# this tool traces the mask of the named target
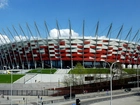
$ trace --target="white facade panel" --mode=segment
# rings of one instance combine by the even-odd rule
[[[71,56],[71,54],[66,54],[66,56]]]
[[[33,54],[33,57],[37,57],[37,54]]]
[[[106,55],[101,55],[102,58],[106,58],[108,56]]]
[[[55,56],[55,54],[50,54],[50,56]]]
[[[94,49],[90,49],[90,52],[95,52],[95,50]]]

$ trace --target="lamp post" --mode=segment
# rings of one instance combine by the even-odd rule
[[[71,72],[72,68],[71,66],[70,75],[70,101],[71,99],[71,95],[72,91],[71,82]]]
[[[12,105],[12,95],[13,85],[12,81],[13,83],[13,72],[12,71],[10,72],[11,76],[11,105]],[[14,69],[14,66],[11,68]]]
[[[115,63],[114,61],[110,67],[110,105],[112,105],[112,68],[114,64],[118,62],[117,60]]]
[[[139,91],[139,82],[140,84],[139,75],[139,67],[137,67],[137,83],[138,93]]]
[[[105,61],[103,62],[105,62],[109,65],[110,69],[110,105],[112,105],[112,75],[113,65],[116,63],[118,63],[118,61],[113,62],[111,65],[107,62]]]

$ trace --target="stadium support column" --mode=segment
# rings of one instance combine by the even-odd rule
[[[42,66],[43,69],[44,67],[43,61],[42,57],[39,44],[38,35],[37,38],[37,45],[39,49],[39,54]],[[35,28],[36,28],[40,38],[41,38],[41,35],[39,30],[36,24],[36,22],[34,22],[35,26]]]
[[[2,50],[2,44],[0,47],[0,52],[3,64],[3,71],[5,66],[7,69],[6,65],[6,61],[4,59],[3,54],[6,54],[2,52],[3,48]]]
[[[20,30],[21,30],[23,34],[26,39],[26,40],[28,43],[28,47],[30,47],[31,55],[32,55],[33,63],[34,63],[33,51],[32,51],[30,38],[27,38],[26,34],[25,36],[25,33],[22,28],[20,24],[19,23]],[[30,67],[30,63],[28,66],[29,66],[28,69]],[[27,25],[27,24],[26,23],[26,25]],[[28,57],[27,56],[27,58],[28,58]],[[29,61],[29,60],[28,59],[28,61]]]
[[[108,53],[110,44],[110,40],[111,34],[110,34],[112,27],[112,23],[111,23],[108,31],[106,37],[108,38],[108,42],[107,49],[108,47],[107,51],[107,55],[105,61],[110,62],[108,59]],[[109,35],[109,39],[108,37]]]
[[[3,65],[0,57],[0,69],[4,70],[3,69]]]
[[[61,35],[58,23],[57,19],[56,22],[58,33],[58,45],[59,51],[59,55],[61,67],[62,70],[62,60],[60,48],[60,38],[59,38]]]
[[[10,37],[6,37],[9,39],[8,40],[6,38],[5,40],[5,37],[3,37],[8,45],[8,42],[7,41],[9,40],[10,42],[10,47],[11,47],[10,51],[11,49],[14,57],[13,60],[13,65],[14,63],[14,59],[15,61],[16,66],[19,66],[18,62],[17,64],[17,59],[15,53],[14,52],[14,48],[12,44],[12,42],[9,38]],[[3,31],[5,35],[8,35],[4,30]],[[10,54],[10,56],[11,56],[11,55]]]
[[[1,55],[3,56],[4,53],[5,61],[8,63],[5,64],[6,68],[10,66],[8,59],[8,58],[6,55],[7,50],[6,52],[5,48],[4,43],[2,39],[0,37],[1,44],[2,42],[1,46],[2,50],[0,51],[2,52]],[[10,60],[10,61],[12,65],[11,58]],[[7,48],[7,45],[6,46]],[[9,56],[9,58],[10,58],[10,57]]]
[[[136,42],[138,41],[135,41],[134,48],[130,48],[133,50],[129,53],[133,54],[131,55],[130,64],[132,64],[134,65],[132,66],[135,70],[136,66],[132,60],[135,58],[133,56],[135,52],[134,51],[136,48]],[[136,38],[138,36],[139,32],[139,30],[138,30],[133,38],[131,42],[132,42],[133,42],[135,38],[138,39],[139,38]],[[133,43],[131,43],[131,44],[132,44]]]
[[[35,70],[37,67],[37,63],[38,62],[34,61]]]
[[[13,35],[9,29],[8,27],[7,30],[8,30],[10,34],[13,38],[15,40],[16,46],[15,44],[17,51],[18,49],[17,53],[18,53],[20,63],[23,64],[20,53],[18,52],[20,52],[18,46],[20,44],[18,44],[16,39],[15,39]]]
[[[22,63],[22,69],[26,69],[24,67],[24,63]]]
[[[17,31],[13,25],[13,28],[15,32],[20,40],[22,44],[22,45],[24,52],[23,50],[23,54],[25,57],[27,65],[28,65],[30,64],[27,63],[29,63],[27,57],[26,51],[25,50],[25,46],[23,42],[23,40],[19,35]],[[28,70],[29,68],[29,66],[28,66]],[[24,53],[25,53],[25,54],[24,55]],[[24,62],[25,62],[25,61],[24,60]]]
[[[3,43],[3,46],[5,44],[8,52],[9,58],[11,63],[9,66],[13,64],[12,59],[10,54],[10,48],[8,48],[8,43],[7,43],[7,40],[6,41],[3,35],[0,33],[0,35],[2,36],[3,39],[4,39],[4,43]],[[2,39],[0,38],[2,43],[3,42]],[[6,44],[5,43],[6,43]]]
[[[31,36],[33,39],[35,43],[35,44],[37,44],[38,49],[39,47],[39,57],[42,62],[42,57],[40,53],[40,48],[38,42],[39,41],[37,37],[37,40],[35,39],[31,30],[29,26],[27,25],[29,24],[26,24],[29,31],[31,35]],[[37,63],[34,59],[35,70],[37,66],[36,62]],[[35,28],[37,28],[36,23],[33,24],[35,24]],[[35,41],[36,41],[37,42],[35,42]],[[31,50],[32,50],[32,49],[31,48]],[[33,56],[34,58],[34,55]]]
[[[120,37],[118,42],[117,40],[118,46],[117,47],[118,51],[117,52],[116,61],[121,59],[117,59],[120,57],[118,57],[119,53],[120,49],[119,51],[120,44],[122,33],[123,25],[122,25],[117,35],[116,39],[118,39],[119,35]]]
[[[97,46],[98,34],[99,22],[98,20],[96,28],[95,37],[96,42],[95,46],[94,59],[94,67],[95,69],[96,58],[96,54]]]
[[[83,58],[82,56],[83,60],[82,58],[83,63],[83,67],[85,67],[84,64],[84,50],[85,52],[84,47],[84,41],[85,43],[84,39],[85,41],[84,36],[84,32],[85,20],[83,20],[83,27],[82,31],[83,37]]]
[[[32,54],[33,62],[36,70],[34,55],[33,54],[32,46],[31,48],[32,42],[31,44],[31,39],[28,40],[28,41],[31,45],[30,44],[30,49]],[[34,39],[33,35],[30,29],[30,28],[26,22],[27,29],[29,30],[29,34],[30,33],[32,38]],[[26,36],[25,33],[23,34]],[[27,39],[28,38],[26,38],[26,39]]]
[[[47,35],[46,40],[47,46],[49,55],[49,59],[51,68],[52,70],[52,60],[51,59],[49,46],[48,40],[48,36]],[[45,20],[44,25],[45,23],[45,27],[50,38],[50,36],[49,31]]]
[[[129,36],[128,42],[126,43],[125,50],[126,48],[125,53],[124,62],[127,63],[126,61],[127,59],[126,60],[127,56],[126,58],[127,54],[127,53],[130,41],[132,30],[132,28],[131,28],[128,33],[125,39],[125,41],[128,37]],[[130,66],[129,64],[128,67],[126,68],[131,68],[129,66]]]

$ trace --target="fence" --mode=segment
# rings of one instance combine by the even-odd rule
[[[53,94],[59,91],[53,90],[0,90],[0,94],[3,95],[7,95],[20,96],[39,96],[37,95],[42,96],[48,96]]]

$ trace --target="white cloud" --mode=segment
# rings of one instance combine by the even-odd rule
[[[8,0],[0,0],[0,9],[3,8],[5,8],[5,6],[8,6]]]
[[[14,42],[15,40],[18,41],[23,41],[27,40],[25,36],[20,35],[18,36],[14,36]]]
[[[59,36],[63,37],[69,37],[70,35],[70,30],[68,29],[61,29],[58,31],[57,29],[54,29],[50,30],[50,31],[49,35],[50,33],[50,37],[54,38],[58,37],[58,34]],[[72,36],[73,37],[78,37],[80,35],[77,33],[73,31],[75,30],[71,30]],[[59,31],[60,31],[60,35],[59,35]]]
[[[0,44],[10,43],[8,42],[10,42],[9,38],[5,35],[0,34]]]
[[[31,35],[30,40],[37,40],[35,39],[39,40],[37,39],[43,39],[41,38],[36,36],[32,36]]]
[[[103,39],[108,38],[105,36],[101,36],[98,38]]]

